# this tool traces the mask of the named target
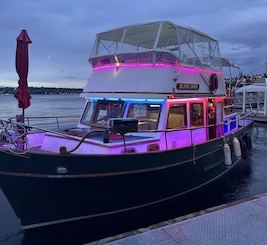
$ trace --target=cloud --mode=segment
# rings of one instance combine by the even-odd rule
[[[93,43],[95,34],[111,28],[136,23],[159,20],[169,20],[181,25],[191,26],[202,31],[219,40],[222,56],[230,58],[236,63],[241,64],[245,72],[265,61],[267,33],[264,31],[267,23],[266,17],[267,7],[267,2],[262,0],[237,0],[233,1],[205,0],[196,1],[190,0],[186,1],[168,0],[163,1],[157,0],[135,1],[115,0],[111,1],[105,0],[80,0],[76,2],[59,0],[42,0],[38,1],[32,0],[0,0],[0,80],[17,81],[17,76],[14,66],[16,39],[21,29],[26,28],[33,42],[30,46],[30,63],[29,80],[38,82],[45,85],[54,81],[63,86],[65,85],[84,86],[90,73],[90,66],[87,60]],[[70,77],[81,81],[79,83]]]

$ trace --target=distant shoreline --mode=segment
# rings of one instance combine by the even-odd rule
[[[40,87],[29,87],[29,90],[30,94],[35,95],[59,95],[74,94],[78,94],[82,92],[82,89],[68,88],[58,88]],[[14,95],[16,90],[16,88],[10,87],[0,87],[0,95]]]

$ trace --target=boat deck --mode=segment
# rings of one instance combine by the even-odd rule
[[[91,244],[100,244],[119,245],[142,244],[183,244],[190,245],[203,244],[207,245],[220,244],[254,244],[267,244],[267,193],[262,196],[258,196],[251,200],[242,201],[226,204],[182,217],[156,225],[153,227],[141,231],[139,230],[135,231],[130,234],[120,235],[99,241]],[[131,236],[134,232],[136,234]]]

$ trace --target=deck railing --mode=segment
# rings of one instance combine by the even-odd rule
[[[3,136],[9,138],[9,143],[13,145],[11,146],[16,148],[15,151],[22,152],[20,151],[27,152],[27,143],[25,137],[24,137],[27,132],[31,130],[37,130],[43,132],[51,133],[59,136],[66,139],[70,139],[76,141],[79,146],[84,142],[87,142],[88,137],[94,132],[101,133],[102,130],[98,130],[90,132],[82,137],[73,136],[65,133],[58,132],[53,130],[45,129],[35,126],[31,126],[27,124],[14,121],[10,119],[8,120],[0,119],[0,136]],[[199,129],[207,129],[211,127],[217,127],[215,128],[221,127],[220,131],[221,133],[220,135],[216,135],[216,138],[221,137],[225,137],[223,130],[223,125],[230,124],[237,121],[239,126],[244,126],[249,125],[252,121],[251,116],[250,118],[251,113],[247,113],[238,117],[234,120],[228,120],[228,122],[222,122],[215,124],[204,126],[193,127],[185,128],[179,128],[160,130],[141,130],[133,134],[165,133],[165,139],[166,149],[170,149],[168,146],[167,137],[167,133],[172,132],[176,132],[188,130],[190,132],[191,142],[190,146],[194,145],[193,138],[193,131]],[[17,147],[16,139],[22,140],[22,143],[26,145],[26,147]],[[74,117],[62,117],[65,118],[76,118]],[[14,131],[15,135],[11,132]],[[61,118],[59,117],[53,117],[56,118]],[[44,116],[40,118],[45,118]],[[79,147],[75,147],[76,149]],[[14,152],[13,147],[12,150]]]
[[[25,116],[24,119],[24,124],[27,124],[27,126],[32,126],[32,127],[36,126],[41,127],[47,127],[51,129],[58,129],[56,130],[64,129],[70,126],[76,126],[80,117],[79,115],[75,115],[73,116]],[[16,117],[12,117],[8,119],[12,121],[12,122],[16,121]],[[56,126],[56,128],[54,125],[55,122]]]

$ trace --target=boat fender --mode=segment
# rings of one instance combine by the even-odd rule
[[[241,151],[241,156],[244,160],[245,159],[248,157],[247,146],[246,142],[245,142],[244,138],[240,141]]]
[[[232,164],[231,155],[231,150],[228,144],[226,143],[225,142],[224,147],[225,162],[226,167],[227,166],[230,166]]]
[[[235,156],[239,159],[240,157],[241,159],[241,150],[240,143],[237,137],[234,137],[233,140],[233,147]]]
[[[245,135],[244,138],[244,140],[247,146],[247,149],[250,150],[252,149],[252,143],[251,136],[247,135]]]

